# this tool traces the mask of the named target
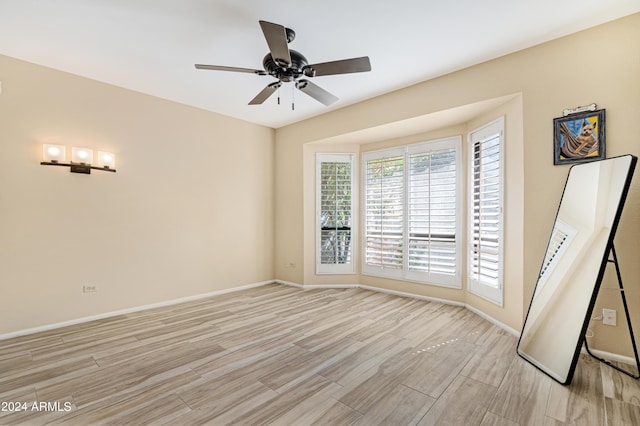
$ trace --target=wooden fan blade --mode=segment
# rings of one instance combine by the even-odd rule
[[[259,22],[270,50],[271,56],[278,65],[288,67],[291,65],[291,58],[288,46],[287,36],[285,27],[281,25],[261,20]]]
[[[324,89],[305,79],[296,81],[296,87],[301,91],[325,105],[328,106],[334,103],[340,99]]]
[[[320,76],[342,74],[351,73],[366,72],[371,71],[371,66],[369,58],[365,56],[366,57],[353,58],[308,65],[304,67],[304,74],[310,76]]]
[[[270,84],[265,87],[260,93],[249,102],[249,105],[257,105],[261,104],[265,101],[280,87],[282,83],[278,81]]]
[[[206,70],[211,70],[226,71],[237,72],[250,73],[260,75],[266,75],[266,72],[264,70],[260,70],[244,68],[237,67],[219,66],[215,65],[195,64],[195,69]]]

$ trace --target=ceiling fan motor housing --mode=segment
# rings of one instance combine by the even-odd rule
[[[295,80],[301,76],[305,70],[303,70],[308,64],[306,57],[297,51],[290,49],[291,64],[287,67],[284,67],[277,64],[270,52],[263,58],[263,65],[268,74],[278,79],[283,82],[290,82]]]

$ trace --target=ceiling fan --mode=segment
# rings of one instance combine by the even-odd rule
[[[270,83],[256,96],[250,101],[249,105],[263,104],[283,83],[293,82],[296,88],[323,104],[327,106],[332,104],[338,100],[336,96],[308,80],[307,78],[330,75],[364,72],[372,71],[368,56],[313,64],[309,64],[304,55],[288,47],[288,43],[294,40],[295,32],[291,29],[278,24],[260,20],[259,22],[270,51],[263,59],[264,70],[214,65],[195,64],[196,69],[225,71],[249,73],[260,75],[270,75],[278,80]]]

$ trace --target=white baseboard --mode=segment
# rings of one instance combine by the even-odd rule
[[[281,280],[274,280],[275,283],[293,287],[305,290],[316,289],[345,289],[360,288],[361,286],[357,284],[331,284],[309,285],[305,285],[287,281]]]
[[[589,348],[592,354],[609,361],[613,361],[635,366],[636,362],[634,358],[604,351],[591,348]],[[588,354],[584,346],[581,351],[583,354]]]
[[[490,316],[474,307],[467,304],[465,304],[464,307],[477,315],[499,327],[516,337],[520,338],[520,332],[512,328]]]
[[[201,294],[160,302],[152,304],[134,307],[76,319],[17,331],[4,334],[0,334],[0,341],[12,338],[51,330],[63,327],[107,318],[125,314],[178,304],[197,300],[219,295],[231,293],[275,283],[274,279],[266,281],[259,282],[237,287]]]
[[[301,289],[303,289],[306,287],[301,284],[296,283],[282,280],[274,280],[275,283],[284,285]]]
[[[383,288],[375,287],[364,285],[360,285],[357,287],[367,290],[388,294],[404,297],[444,304],[448,305],[464,307],[464,303],[449,300],[419,295],[415,294],[391,290]]]

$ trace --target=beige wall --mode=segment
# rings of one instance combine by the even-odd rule
[[[274,132],[270,129],[5,57],[0,56],[0,157],[3,163],[0,172],[0,334],[266,281],[273,279],[273,174]],[[40,166],[42,143],[57,143],[115,152],[117,173],[94,172],[90,175],[72,174],[68,168]],[[83,294],[82,285],[97,285],[97,293]]]
[[[406,137],[402,124],[468,105],[513,94],[521,94],[522,117],[509,116],[517,122],[507,123],[507,136],[511,138],[514,125],[522,130],[522,141],[514,143],[524,164],[520,174],[521,183],[509,184],[522,187],[521,200],[512,192],[506,196],[523,207],[517,212],[509,211],[506,231],[516,251],[521,237],[522,255],[516,270],[507,277],[505,307],[499,308],[469,294],[442,294],[443,290],[401,282],[361,277],[361,281],[392,290],[427,293],[464,301],[510,326],[520,330],[535,283],[569,166],[553,166],[553,118],[560,116],[565,108],[597,102],[599,108],[607,108],[607,155],[640,154],[640,150],[635,123],[640,115],[640,57],[637,53],[640,42],[640,13],[625,18],[376,98],[276,130],[276,278],[299,283],[318,282],[319,278],[305,269],[311,264],[305,237],[304,183],[305,179],[304,145],[318,141],[339,140],[342,135],[365,134],[367,129],[384,129],[391,126]],[[640,186],[637,176],[633,183],[616,242],[629,299],[640,299],[640,263],[636,260],[640,247]],[[627,334],[621,325],[612,330],[594,322],[594,345],[604,350],[629,355],[621,340]],[[463,123],[468,131],[485,117],[471,117]],[[611,291],[605,304],[620,311],[620,307]],[[640,330],[640,310],[636,308],[633,319],[636,329]],[[615,286],[608,272],[604,286]],[[519,166],[508,160],[507,170]],[[522,223],[522,237],[518,234],[518,223]],[[509,138],[507,150],[509,156],[512,142]]]

